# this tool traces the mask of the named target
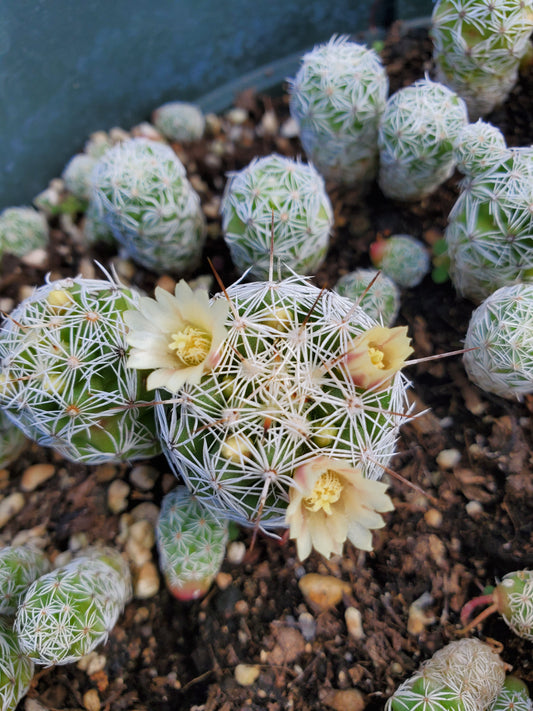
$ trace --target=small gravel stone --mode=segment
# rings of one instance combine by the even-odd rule
[[[26,697],[24,703],[24,707],[25,711],[49,711],[49,708],[38,701],[30,697]]]
[[[26,266],[39,269],[45,269],[48,263],[48,255],[47,251],[41,248],[38,248],[31,251],[22,257],[21,258],[21,262],[25,264]]]
[[[216,584],[220,590],[224,590],[229,587],[233,580],[232,576],[228,573],[223,572],[219,572],[217,575],[215,580]]]
[[[88,711],[100,711],[101,705],[100,699],[97,690],[93,688],[84,693],[83,698],[83,704],[84,708]]]
[[[128,536],[125,547],[126,552],[135,568],[140,568],[147,562],[151,561],[152,557],[151,550],[155,542],[155,535],[153,526],[149,521],[141,520],[131,524],[128,531]]]
[[[104,669],[107,662],[106,656],[93,651],[81,658],[77,663],[77,668],[86,672],[87,676],[90,676]]]
[[[321,700],[324,705],[329,708],[334,709],[334,711],[362,711],[366,706],[363,694],[357,689],[345,689],[343,690],[328,690]]]
[[[436,459],[438,466],[444,469],[451,469],[455,466],[460,462],[462,456],[460,451],[456,449],[444,449],[437,455]]]
[[[249,686],[255,683],[258,678],[260,674],[260,667],[256,665],[238,664],[235,668],[234,674],[236,680],[239,685],[244,686]]]
[[[481,503],[477,501],[473,500],[467,503],[465,508],[468,515],[474,518],[479,515],[483,512],[483,507]]]
[[[352,606],[346,609],[345,614],[345,620],[348,632],[352,638],[359,640],[364,639],[365,635],[362,624],[362,617],[360,611]]]
[[[285,138],[296,138],[299,134],[299,127],[297,122],[293,119],[289,117],[282,125],[280,131],[280,135]]]
[[[311,573],[305,575],[300,579],[298,584],[303,595],[307,601],[316,611],[321,611],[333,608],[342,600],[343,594],[349,594],[351,589],[349,584],[332,576]]]
[[[443,518],[441,512],[436,509],[432,508],[424,513],[424,518],[427,524],[435,528],[439,528],[442,524]]]
[[[141,464],[134,467],[130,472],[129,479],[133,486],[143,491],[148,491],[152,489],[159,475],[158,470],[148,465]]]
[[[2,528],[11,518],[19,513],[24,506],[25,500],[23,495],[19,492],[15,492],[0,501],[0,528]]]
[[[160,578],[158,570],[155,564],[151,561],[146,561],[139,569],[135,577],[134,586],[134,594],[137,599],[146,599],[152,597],[158,593],[160,585]]]
[[[111,512],[115,514],[122,512],[128,507],[128,496],[130,492],[130,486],[122,480],[116,480],[112,481],[108,489],[107,496],[107,505]]]
[[[20,487],[22,491],[29,492],[33,491],[40,485],[52,477],[56,470],[53,464],[36,464],[27,468],[22,474]]]
[[[316,634],[316,622],[314,618],[309,612],[304,612],[299,615],[298,622],[299,627],[303,637],[307,642],[311,641],[315,638]]]
[[[246,547],[244,543],[239,541],[234,541],[228,546],[227,553],[227,560],[232,564],[236,565],[241,564],[243,560],[246,553]]]
[[[159,516],[160,510],[158,506],[152,502],[142,502],[142,503],[133,508],[130,512],[131,520],[133,522],[144,520],[148,521],[153,527],[155,527]]]
[[[248,112],[242,108],[236,107],[229,110],[225,115],[226,119],[231,123],[235,125],[241,125],[247,120],[248,116]]]

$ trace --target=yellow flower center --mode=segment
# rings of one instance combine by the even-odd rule
[[[369,346],[368,350],[370,359],[372,363],[376,368],[381,369],[385,369],[385,364],[384,360],[385,356],[384,352],[377,346]]]
[[[174,351],[177,358],[186,366],[196,366],[206,359],[211,346],[211,335],[205,331],[188,325],[181,331],[172,335],[172,342],[168,344],[169,349]]]
[[[327,469],[320,477],[315,484],[310,496],[304,499],[304,505],[311,511],[316,512],[322,509],[328,515],[332,514],[331,505],[338,501],[341,495],[343,487],[341,480],[336,471]]]

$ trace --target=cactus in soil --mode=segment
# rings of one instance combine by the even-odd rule
[[[360,268],[341,277],[337,282],[334,289],[337,293],[354,301],[374,320],[386,326],[391,326],[396,319],[400,306],[400,294],[397,284],[389,277],[374,269],[364,269]]]
[[[163,446],[170,463],[202,504],[216,513],[265,531],[291,525],[286,516],[290,497],[295,500],[291,512],[295,529],[313,517],[313,525],[298,529],[305,538],[321,527],[329,541],[321,551],[337,551],[346,537],[370,549],[368,530],[385,524],[374,511],[390,510],[390,499],[383,494],[384,485],[373,480],[380,478],[395,450],[398,428],[408,418],[407,381],[400,371],[412,350],[404,328],[388,329],[377,325],[359,306],[337,294],[314,287],[303,277],[295,275],[279,281],[236,283],[212,300],[193,307],[167,294],[162,302],[141,302],[141,312],[129,320],[133,367],[162,367],[154,372],[154,387],[168,388],[175,396],[156,407]],[[175,342],[181,357],[174,362],[166,355]],[[210,316],[212,310],[222,305],[228,315]],[[213,323],[219,328],[221,320],[226,332],[213,335]],[[296,498],[309,489],[302,509]],[[357,508],[367,499],[367,515]],[[190,319],[184,315],[184,305],[191,311]]]
[[[203,135],[205,127],[205,118],[200,108],[187,102],[174,101],[163,104],[154,111],[152,115],[152,120],[154,125],[161,133],[166,138],[171,141],[186,142],[200,139]]]
[[[471,121],[487,114],[506,100],[517,80],[520,61],[527,51],[529,37],[533,29],[533,6],[530,0],[498,0],[494,3],[483,0],[438,0],[433,10],[431,34],[433,42],[433,56],[437,71],[438,80],[451,88],[466,101]]]
[[[105,152],[98,162],[92,175],[92,199],[97,207],[99,214],[134,261],[154,271],[170,271],[182,273],[194,269],[199,263],[206,234],[206,225],[198,195],[187,179],[185,168],[170,147],[157,142],[140,138],[134,138],[117,144]]]
[[[502,287],[486,298],[472,314],[468,327],[465,342],[465,349],[475,349],[464,353],[463,358],[465,369],[470,380],[484,390],[506,398],[520,398],[524,395],[533,392],[533,284],[517,284],[507,287]]]
[[[521,570],[506,574],[498,584],[489,592],[473,599],[464,606],[460,616],[463,623],[467,622],[473,610],[482,605],[490,605],[465,627],[465,631],[470,630],[491,614],[498,612],[510,628],[518,636],[533,641],[533,570]]]
[[[19,641],[7,618],[0,617],[0,708],[4,711],[15,711],[19,701],[23,698],[28,691],[34,675],[34,663],[21,650]]]
[[[399,90],[388,99],[379,123],[378,143],[379,149],[379,185],[384,194],[389,198],[406,201],[420,200],[434,192],[453,173],[456,161],[453,148],[459,132],[467,123],[467,112],[465,102],[443,85],[425,78]]]
[[[3,408],[0,407],[0,469],[7,467],[16,460],[29,443],[23,431],[12,422]]]
[[[488,711],[532,711],[533,705],[527,685],[520,679],[512,675],[506,677],[504,684],[493,704],[489,707]]]
[[[242,273],[250,267],[250,273],[256,279],[268,279],[272,238],[274,252],[280,265],[281,274],[287,277],[292,270],[302,274],[314,272],[325,260],[333,219],[333,211],[321,176],[312,165],[308,165],[275,154],[260,158],[256,158],[243,170],[230,173],[221,202],[222,225],[225,239],[234,262]]]
[[[92,191],[92,173],[97,163],[96,158],[86,154],[76,154],[68,162],[62,172],[61,177],[64,182],[66,189],[81,201],[88,202],[90,199]]]
[[[168,588],[175,597],[181,600],[193,600],[205,595],[220,568],[225,555],[228,532],[228,522],[224,517],[216,516],[208,509],[184,486],[179,486],[164,496],[156,528],[160,567],[163,572]]]
[[[155,455],[161,450],[155,432],[154,411],[145,389],[145,374],[135,372],[126,367],[127,349],[123,312],[138,303],[139,295],[109,279],[103,280],[78,278],[46,283],[16,307],[0,328],[0,404],[11,420],[19,426],[26,435],[42,445],[53,447],[70,460],[94,464],[112,461],[129,461]]]
[[[430,256],[424,244],[410,235],[404,234],[391,235],[388,239],[378,238],[370,247],[370,256],[372,263],[401,288],[410,288],[418,285],[429,271],[430,267]]]
[[[376,174],[378,157],[377,139],[378,123],[385,106],[388,93],[388,79],[378,54],[364,45],[351,42],[346,36],[334,37],[326,43],[317,46],[303,56],[301,66],[294,79],[289,80],[290,112],[299,125],[301,142],[308,158],[326,178],[343,183],[364,186],[370,183]]]
[[[413,711],[421,709],[425,711],[440,711],[446,709],[457,711],[485,711],[497,697],[504,683],[506,665],[490,646],[476,639],[465,639],[450,643],[435,653],[432,658],[426,661],[413,676],[401,684],[386,704],[385,711]]]
[[[48,243],[49,233],[47,221],[43,214],[30,207],[21,206],[6,208],[0,214],[0,259],[5,252],[21,257],[36,249],[45,249]]]
[[[472,170],[463,181],[460,195],[450,213],[445,235],[450,263],[450,277],[460,295],[479,303],[497,288],[520,282],[533,280],[533,214],[531,210],[531,197],[533,189],[533,149],[529,147],[505,149],[497,143],[487,166],[484,162],[469,161]]]
[[[49,562],[43,552],[31,546],[8,546],[0,549],[0,615],[14,615],[20,602],[30,584],[49,570]]]
[[[106,640],[131,596],[131,581],[128,566],[118,552],[108,549],[95,549],[87,551],[67,564],[40,577],[28,588],[15,616],[14,629],[18,636],[21,649],[30,659],[42,665],[65,664],[78,660]]]

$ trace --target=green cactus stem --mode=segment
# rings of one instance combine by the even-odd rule
[[[20,602],[30,584],[49,570],[49,561],[42,551],[30,546],[8,546],[0,549],[0,615],[14,615]]]
[[[0,617],[0,708],[4,711],[14,711],[21,699],[25,696],[29,689],[34,675],[34,662],[22,652],[18,639],[7,618]]]

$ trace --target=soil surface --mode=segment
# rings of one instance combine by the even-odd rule
[[[533,396],[516,403],[484,393],[468,382],[459,356],[414,365],[408,372],[417,409],[429,411],[403,426],[393,466],[399,477],[390,477],[390,491],[396,507],[384,528],[374,534],[375,550],[368,555],[346,544],[344,556],[327,560],[314,553],[302,564],[297,558],[294,545],[259,536],[252,547],[252,532],[240,530],[215,584],[204,599],[189,604],[176,601],[160,579],[156,594],[132,600],[104,646],[85,664],[39,669],[21,709],[141,711],[281,709],[381,709],[396,687],[436,650],[460,636],[459,613],[465,602],[510,571],[533,567],[533,481],[531,455]],[[99,541],[125,549],[128,523],[141,518],[153,520],[162,495],[176,484],[164,457],[148,461],[143,479],[136,464],[89,467],[64,461],[51,451],[31,444],[0,477],[1,496],[22,492],[25,506],[0,528],[0,543],[37,538],[52,560],[67,549]],[[209,272],[208,256],[227,285],[237,278],[221,235],[217,206],[228,170],[241,169],[255,156],[278,152],[292,157],[302,153],[298,138],[282,135],[289,116],[286,97],[271,98],[248,91],[235,100],[247,113],[245,122],[237,125],[224,116],[199,142],[174,146],[202,199],[210,226],[202,268],[190,278]],[[316,276],[316,284],[333,286],[342,274],[369,263],[368,247],[378,234],[409,233],[431,245],[442,235],[462,177],[458,173],[427,200],[410,205],[387,201],[376,186],[362,199],[349,190],[327,185],[336,216],[335,230],[327,260]],[[0,271],[0,298],[4,309],[27,295],[27,286],[40,285],[48,271],[55,277],[98,274],[93,260],[116,266],[121,277],[151,293],[156,283],[172,287],[173,275],[155,275],[118,258],[111,248],[88,248],[81,237],[82,214],[72,220],[52,218],[50,250],[39,265],[5,256]],[[460,349],[474,305],[458,297],[450,283],[436,285],[429,276],[417,287],[403,292],[399,324],[408,324],[417,358]],[[391,93],[431,72],[431,47],[425,28],[402,32],[401,24],[391,27],[382,55],[390,77]],[[505,105],[486,118],[502,130],[510,146],[532,144],[533,74],[523,76]],[[515,636],[496,614],[471,633],[500,647],[503,659],[533,688],[532,643]],[[320,611],[301,592],[298,579],[311,572],[332,576],[348,584],[341,600]],[[32,490],[27,483],[29,466],[52,463],[54,473]],[[359,609],[364,637],[350,635],[344,613],[349,606]],[[443,450],[456,450],[448,462],[436,459]],[[251,685],[244,685],[241,673],[257,676]],[[132,566],[141,562],[130,549]],[[277,127],[269,133],[273,113]],[[157,563],[155,548],[147,556]],[[149,580],[150,565],[141,574]]]

